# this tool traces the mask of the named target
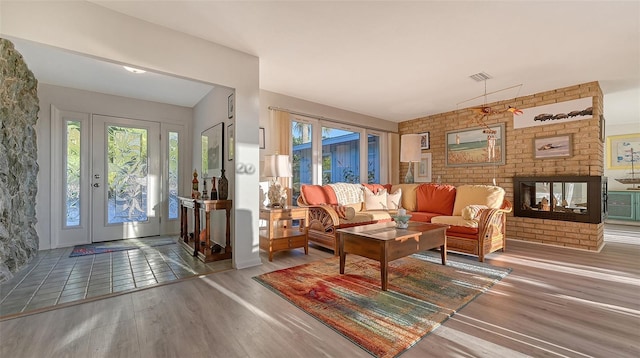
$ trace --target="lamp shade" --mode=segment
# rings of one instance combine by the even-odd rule
[[[401,145],[400,162],[419,162],[421,159],[421,146],[420,139],[421,139],[419,134],[406,134],[401,136]]]
[[[288,155],[282,155],[276,154],[274,155],[267,155],[265,156],[263,176],[266,177],[292,177],[292,173],[290,168],[289,157]]]

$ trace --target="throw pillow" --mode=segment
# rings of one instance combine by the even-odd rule
[[[462,218],[466,220],[476,220],[479,215],[481,210],[483,209],[487,209],[488,207],[484,205],[467,205],[462,211]]]
[[[337,199],[335,193],[332,188],[327,186],[313,185],[301,185],[301,194],[305,203],[308,205],[338,204]]]
[[[457,193],[455,199],[455,204],[453,208],[453,214],[451,215],[457,216],[461,215],[462,209],[469,205],[484,205],[490,208],[497,209],[502,205],[505,194],[505,190],[502,188],[497,186],[483,185],[462,185],[457,188]]]
[[[387,210],[387,197],[388,197],[386,189],[379,190],[375,195],[372,191],[365,187],[363,187],[364,196],[365,202],[365,210]]]
[[[445,215],[452,215],[455,199],[456,201],[456,190],[455,186],[442,184],[442,185],[429,183],[425,184],[420,184],[417,190],[417,211],[423,212],[434,213]]]
[[[337,205],[331,205],[334,209],[340,218],[346,219],[349,220],[353,219],[355,216],[355,210],[353,207],[340,205],[339,204]]]
[[[397,210],[401,204],[402,191],[399,187],[395,192],[391,193],[388,194],[387,199],[387,208],[390,210]]]

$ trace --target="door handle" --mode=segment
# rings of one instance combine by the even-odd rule
[[[95,183],[94,182],[93,187],[97,188],[101,186],[100,185],[99,183]]]

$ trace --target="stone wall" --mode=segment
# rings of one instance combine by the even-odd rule
[[[532,107],[561,102],[587,97],[593,97],[593,118],[576,121],[554,123],[533,127],[514,129],[514,116],[508,112],[490,116],[486,122],[490,124],[505,123],[506,159],[505,165],[494,165],[463,167],[445,167],[445,132],[479,126],[470,119],[471,110],[464,109],[411,120],[399,123],[399,134],[430,132],[431,146],[427,152],[432,152],[432,180],[436,181],[439,175],[443,183],[456,185],[469,184],[491,184],[494,177],[497,185],[506,189],[506,198],[513,202],[513,176],[592,175],[603,175],[604,147],[600,139],[600,116],[603,112],[603,94],[597,81],[487,104],[492,108],[499,109],[510,106],[525,110]],[[603,232],[604,224],[593,224],[531,218],[514,217],[511,213],[507,220],[507,237],[528,241],[591,250],[599,250],[604,243]],[[533,156],[533,138],[546,136],[573,134],[573,154],[570,158],[537,160]],[[401,163],[399,176],[403,178],[409,164]]]
[[[29,262],[37,254],[39,241],[35,227],[36,220],[35,205],[38,167],[35,126],[39,109],[39,101],[37,95],[37,80],[11,42],[0,37],[0,193],[0,282],[12,277],[14,273]]]

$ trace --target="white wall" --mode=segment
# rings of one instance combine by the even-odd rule
[[[200,142],[201,133],[207,129],[219,123],[223,123],[223,135],[224,139],[223,156],[223,168],[228,172],[234,172],[234,166],[235,160],[228,162],[228,133],[229,125],[234,123],[234,118],[228,119],[228,97],[233,91],[227,88],[217,86],[198,103],[194,108],[194,120],[193,137],[194,139],[192,169],[197,169],[200,176],[200,191],[202,191],[203,186],[201,177],[203,172],[202,163],[202,154]],[[224,244],[226,219],[225,211],[220,210],[211,213],[210,218],[212,225],[212,231],[211,236],[218,244]],[[235,176],[225,174],[229,182],[229,195],[228,199],[234,200],[234,188]],[[231,230],[231,240],[238,244],[245,243],[245,238],[235,236],[235,231]],[[210,180],[207,180],[207,191],[211,190]],[[233,226],[234,222],[232,217],[231,225]]]
[[[38,93],[40,108],[36,130],[38,149],[38,163],[39,167],[38,180],[38,191],[36,199],[36,210],[38,221],[36,227],[40,240],[40,249],[48,249],[53,248],[51,240],[51,211],[55,210],[52,205],[52,189],[50,184],[52,180],[51,156],[52,148],[51,134],[52,130],[51,119],[51,104],[61,110],[94,114],[98,114],[173,124],[184,125],[185,133],[189,133],[192,126],[193,109],[188,108],[98,93],[39,83],[38,88]],[[184,173],[181,183],[190,183],[189,173]],[[181,187],[181,194],[188,194],[188,189],[183,191]],[[190,162],[190,152],[187,158]]]
[[[12,36],[106,60],[158,72],[220,85],[235,89],[236,127],[244,129],[236,132],[236,163],[240,162],[258,167],[259,71],[258,58],[232,49],[130,17],[87,2],[4,2],[0,3],[0,35]],[[235,222],[233,229],[236,237],[244,238],[241,243],[232,243],[234,250],[233,264],[237,269],[260,264],[258,240],[258,171],[251,174],[236,175],[235,180],[234,210]]]

